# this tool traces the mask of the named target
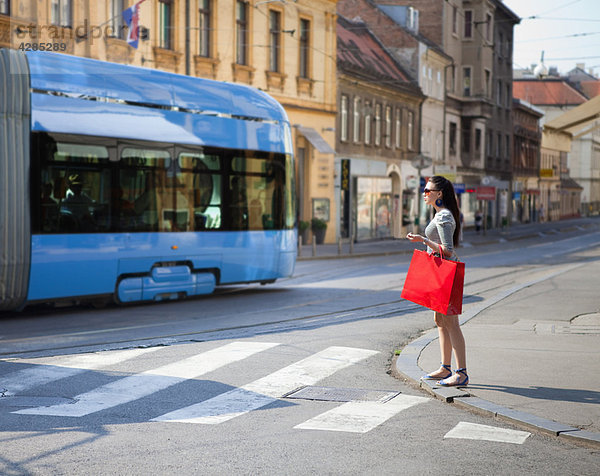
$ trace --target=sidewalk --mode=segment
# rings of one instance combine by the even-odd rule
[[[470,383],[466,388],[444,388],[436,386],[435,381],[421,381],[419,377],[439,367],[439,350],[437,329],[432,329],[404,347],[394,363],[396,373],[441,399],[468,409],[594,448],[600,448],[600,300],[597,289],[597,278],[600,274],[600,261],[590,261],[582,265],[574,264],[549,279],[524,284],[483,302],[466,306],[461,321],[467,345],[467,355]],[[469,230],[464,233],[463,247],[475,247],[545,235],[574,232],[600,233],[600,217],[513,226],[506,230],[490,230],[485,235]],[[323,259],[411,253],[416,246],[406,240],[384,240],[354,244],[353,254],[349,254],[349,244],[345,242],[339,255],[337,245],[318,245],[314,258],[311,245],[303,245],[301,260]]]
[[[483,229],[479,234],[471,229],[464,231],[461,245],[463,248],[493,244],[509,241],[524,239],[540,236],[579,230],[585,231],[600,230],[600,217],[592,217],[590,218],[581,218],[552,222],[524,224],[512,226],[504,230],[498,229],[487,230],[484,235]],[[347,239],[341,243],[341,247],[336,244],[321,244],[313,247],[311,243],[303,245],[298,255],[298,260],[326,259],[331,258],[348,258],[365,256],[401,254],[411,253],[418,245],[412,243],[405,239],[391,239],[375,240],[355,243],[351,246]]]

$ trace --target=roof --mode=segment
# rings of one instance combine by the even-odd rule
[[[409,76],[383,46],[363,22],[353,22],[342,16],[338,16],[337,27],[337,62],[341,69],[347,72],[373,80],[388,80],[394,86],[401,84],[409,85],[410,81]]]
[[[407,6],[397,5],[389,5],[375,4],[370,0],[366,1],[371,4],[392,20],[396,25],[418,41],[433,49],[439,54],[451,60],[452,58],[437,44],[418,31],[414,31],[407,27],[403,24],[404,16],[405,15],[404,10]]]
[[[573,178],[569,177],[565,177],[560,180],[562,189],[574,189],[583,190],[583,187],[578,184]]]
[[[556,79],[536,80],[524,79],[513,81],[513,96],[538,106],[542,105],[553,106],[578,105],[583,104],[588,99],[562,79]]]
[[[152,105],[160,107],[175,107],[268,120],[287,121],[287,116],[282,106],[274,99],[265,93],[249,86],[175,74],[158,70],[114,63],[44,51],[31,51],[26,53],[30,69],[32,89],[105,99],[117,99],[139,104]]]
[[[600,95],[600,80],[591,80],[589,81],[580,81],[580,87],[581,91],[589,98],[592,98]]]

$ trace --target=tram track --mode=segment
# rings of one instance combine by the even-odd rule
[[[142,347],[173,345],[188,342],[204,341],[218,339],[249,337],[255,335],[298,330],[376,318],[389,318],[409,313],[424,308],[402,299],[397,299],[323,312],[309,313],[281,319],[273,319],[249,324],[217,327],[181,332],[159,332],[140,338],[119,338],[124,332],[172,326],[173,323],[152,323],[101,329],[95,329],[41,336],[1,340],[2,348],[0,355],[3,359],[41,355],[47,356],[63,353],[79,353]],[[485,300],[484,295],[500,289],[513,287],[517,281],[513,276],[519,275],[519,281],[527,280],[530,276],[542,272],[545,267],[519,267],[479,278],[465,283],[465,304]],[[271,315],[312,306],[321,306],[336,300],[328,298],[277,307],[267,311]],[[379,288],[376,292],[387,291],[397,291],[399,297],[400,291],[397,285]],[[501,278],[501,282],[489,287],[477,289],[481,285]],[[181,328],[195,321],[191,319],[175,323]],[[83,342],[83,339],[92,336],[102,337],[91,342]],[[243,314],[247,315],[267,312],[254,310]],[[240,291],[248,292],[248,288],[240,288]],[[370,294],[374,291],[366,291],[360,294]],[[52,340],[58,345],[51,345]]]

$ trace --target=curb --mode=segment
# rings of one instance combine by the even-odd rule
[[[422,350],[431,342],[437,339],[437,332],[435,336],[428,337],[427,335],[416,340],[404,347],[394,363],[396,374],[408,380],[415,386],[422,389],[436,398],[443,401],[456,404],[460,408],[485,416],[490,416],[523,427],[568,440],[573,443],[582,445],[596,449],[600,448],[600,433],[591,432],[540,417],[524,412],[505,407],[472,395],[465,389],[452,387],[448,388],[436,386],[434,381],[419,380],[425,371],[418,366],[417,362]]]

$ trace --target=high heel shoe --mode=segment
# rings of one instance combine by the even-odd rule
[[[421,377],[422,380],[433,380],[442,378],[443,379],[450,377],[452,374],[451,366],[449,365],[443,365],[442,363],[441,367],[448,371],[448,375],[445,377],[437,376],[433,376],[430,374],[424,375],[426,376]]]
[[[446,387],[455,386],[468,386],[469,378],[466,371],[466,368],[456,369],[455,373],[448,377],[435,383],[438,385]],[[458,379],[457,379],[452,382],[448,382],[449,379],[455,375],[458,375]],[[461,375],[465,377],[461,381]]]

